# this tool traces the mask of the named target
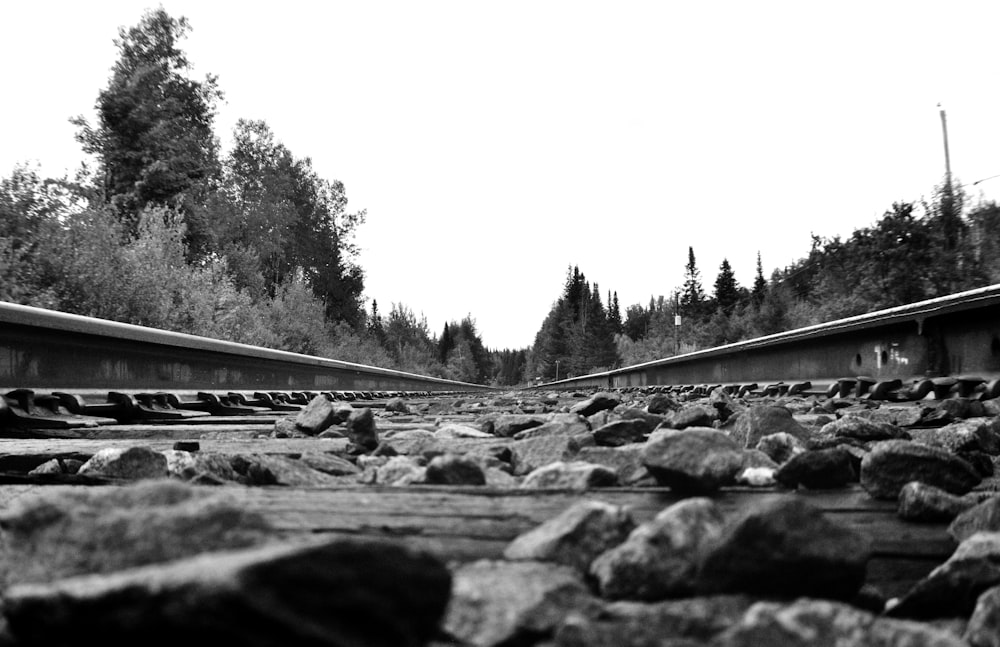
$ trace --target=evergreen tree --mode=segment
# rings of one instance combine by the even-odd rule
[[[623,321],[617,292],[614,292],[612,296],[609,290],[609,300],[608,319],[612,329],[613,334],[621,334],[623,331]]]
[[[648,332],[652,312],[638,304],[626,307],[626,317],[623,326],[624,334],[628,336],[631,340],[636,341],[645,338]]]
[[[972,259],[965,253],[967,248],[965,244],[969,227],[962,216],[965,200],[965,195],[960,184],[954,184],[946,178],[945,182],[935,187],[935,193],[932,201],[924,205],[934,242],[932,262],[934,269],[930,278],[935,296],[956,292],[968,282],[968,274],[974,269]]]
[[[701,311],[701,307],[705,298],[700,278],[700,273],[697,267],[693,248],[689,246],[688,261],[685,267],[685,279],[681,294],[680,301],[682,313],[688,317],[696,317],[700,315]]]
[[[759,305],[762,301],[766,293],[767,283],[764,277],[763,272],[760,251],[757,252],[756,271],[754,282],[751,293],[752,300],[755,305]]]
[[[373,299],[372,304],[372,311],[368,321],[368,332],[378,341],[380,345],[384,347],[386,343],[386,336],[381,316],[378,311],[377,300]]]
[[[438,354],[439,360],[443,363],[447,363],[448,356],[455,346],[455,342],[450,331],[449,324],[446,322],[440,339],[438,345]]]
[[[718,307],[726,314],[730,314],[740,299],[740,290],[734,274],[727,259],[724,258],[720,266],[718,275],[714,285],[714,298]]]
[[[476,383],[485,383],[489,373],[489,355],[476,328],[475,322],[471,315],[467,315],[457,326],[456,343],[466,343],[474,371],[470,381]]]

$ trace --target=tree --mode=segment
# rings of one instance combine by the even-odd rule
[[[578,267],[570,267],[568,271],[562,294],[553,305],[537,334],[530,358],[529,370],[537,376],[545,378],[556,378],[557,365],[560,375],[575,375],[601,368],[611,368],[619,363],[612,324],[600,298],[600,290],[596,282],[592,287]]]
[[[643,338],[647,335],[649,328],[651,315],[651,311],[638,304],[634,304],[626,308],[626,317],[623,326],[624,333],[633,341],[637,341]]]
[[[441,336],[438,343],[438,354],[439,360],[443,363],[447,362],[448,355],[455,346],[455,341],[451,333],[448,322],[446,322]]]
[[[982,269],[988,282],[993,283],[1000,282],[1000,206],[996,202],[990,201],[982,204],[973,209],[969,215],[970,231],[969,243],[972,249],[972,254]]]
[[[700,278],[700,273],[697,267],[693,248],[689,246],[688,261],[685,267],[685,278],[680,298],[681,309],[685,316],[690,317],[697,317],[701,311],[701,307],[705,297]]]
[[[623,322],[617,292],[614,292],[612,296],[609,290],[608,305],[608,319],[613,334],[621,334],[623,331]]]
[[[368,318],[368,333],[379,342],[380,345],[385,346],[386,342],[386,335],[381,316],[378,311],[377,300],[373,299],[372,304],[372,310],[371,314]]]
[[[104,200],[114,205],[126,224],[126,230],[134,235],[139,212],[148,204],[183,206],[186,214],[193,203],[203,198],[218,172],[218,143],[213,131],[216,102],[223,96],[213,75],[200,81],[189,78],[191,66],[179,44],[191,28],[185,18],[173,19],[162,7],[145,13],[138,26],[119,29],[119,37],[115,41],[119,55],[106,89],[100,92],[96,104],[98,121],[92,128],[81,115],[70,121],[78,127],[77,139],[86,152],[97,156]]]
[[[733,309],[740,299],[741,293],[737,282],[728,260],[724,258],[720,266],[718,275],[714,285],[714,298],[718,306],[726,315],[731,314]]]
[[[767,282],[764,277],[763,272],[760,252],[757,251],[756,272],[751,293],[751,297],[754,304],[759,306],[765,296],[767,288]]]
[[[934,296],[952,293],[971,286],[983,278],[975,261],[975,256],[968,242],[969,226],[962,216],[966,197],[960,184],[953,184],[948,177],[945,182],[935,187],[934,197],[931,202],[924,205],[934,242],[934,250],[933,272],[931,278]]]
[[[360,299],[363,288],[363,271],[352,261],[356,251],[351,240],[355,230],[364,220],[365,212],[348,213],[346,192],[342,183],[323,180],[314,171],[308,158],[298,159],[278,140],[266,122],[240,119],[234,129],[234,147],[225,160],[221,196],[214,204],[211,226],[214,244],[228,255],[237,255],[245,268],[237,274],[263,277],[263,287],[269,294],[288,277],[300,272],[316,297],[325,304],[327,316],[332,321],[344,320],[356,325],[362,318]]]

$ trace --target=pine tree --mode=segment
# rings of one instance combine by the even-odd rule
[[[448,356],[456,344],[451,332],[448,323],[446,322],[440,339],[438,345],[438,354],[439,360],[443,363],[447,363]]]
[[[714,297],[718,306],[725,314],[730,314],[740,298],[740,290],[734,274],[728,260],[724,258],[720,266],[718,275],[714,285]]]
[[[751,295],[753,303],[759,306],[765,296],[767,288],[767,283],[764,277],[760,253],[758,250],[756,265],[756,273],[752,290]]]
[[[697,317],[700,313],[702,304],[705,298],[704,291],[701,284],[700,273],[697,267],[693,248],[689,246],[688,261],[685,267],[685,279],[680,299],[682,310],[685,316],[692,317]]]
[[[386,334],[383,325],[381,316],[378,311],[377,300],[372,300],[372,312],[369,318],[368,325],[368,331],[384,348],[386,341]]]
[[[609,300],[608,319],[614,334],[621,334],[623,330],[623,322],[617,292],[614,292],[613,297],[609,290]]]

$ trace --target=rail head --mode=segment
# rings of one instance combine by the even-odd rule
[[[267,360],[308,367],[390,378],[406,379],[451,386],[457,389],[476,390],[489,389],[484,385],[468,383],[401,371],[256,346],[96,318],[0,301],[0,328],[18,327],[61,333],[68,333],[112,340],[125,340],[154,347],[171,348],[260,360]]]
[[[778,346],[835,335],[852,333],[879,327],[885,327],[907,322],[915,322],[919,328],[926,319],[947,314],[1000,306],[1000,284],[984,287],[864,314],[772,334],[752,339],[654,360],[610,370],[532,386],[532,388],[570,387],[577,383],[612,377],[658,367],[738,353],[744,351]]]

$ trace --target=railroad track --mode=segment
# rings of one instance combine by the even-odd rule
[[[488,390],[484,386],[183,334],[7,303],[0,303],[0,389],[5,395],[0,402],[0,425],[19,428],[52,429],[153,421],[160,422],[209,415],[225,418],[297,411],[319,393],[328,393],[331,398],[359,403],[398,396],[460,393]]]
[[[516,392],[500,392],[486,387],[14,306],[0,303],[0,435],[0,517],[32,496],[79,497],[78,492],[131,487],[122,478],[75,474],[70,468],[109,450],[192,456],[243,466],[236,477],[170,472],[194,483],[219,483],[241,511],[258,515],[283,539],[339,538],[386,541],[425,551],[455,565],[481,559],[501,560],[510,541],[585,498],[626,507],[639,524],[686,497],[645,477],[605,487],[524,488],[527,466],[604,455],[597,451],[587,453],[557,433],[539,440],[499,428],[513,420],[541,426],[595,391],[617,391],[624,407],[643,410],[652,394],[665,393],[679,403],[703,403],[716,386],[747,407],[786,403],[830,404],[829,420],[844,412],[883,406],[885,411],[930,410],[943,399],[982,402],[996,398],[1000,366],[1000,285],[936,300],[608,372],[577,377]],[[900,596],[950,556],[956,544],[944,523],[914,524],[898,519],[896,502],[874,499],[855,484],[833,489],[787,491],[779,487],[726,486],[713,497],[724,514],[735,515],[772,496],[796,496],[867,538],[872,547],[866,580],[887,596]],[[310,402],[370,412],[381,440],[377,449],[359,452],[349,428],[334,426],[322,434],[297,432],[292,422]],[[426,462],[444,453],[470,457],[490,476],[484,485],[427,482]],[[815,433],[824,416],[811,412],[795,418]],[[386,404],[401,399],[405,407],[395,412]]]
[[[996,398],[1000,393],[1000,284],[929,300],[613,370],[561,380],[534,388],[620,388],[662,386],[676,391],[723,386],[734,392],[812,394],[832,396],[863,395],[882,400],[912,401],[921,399],[932,393],[939,398],[951,395]]]

